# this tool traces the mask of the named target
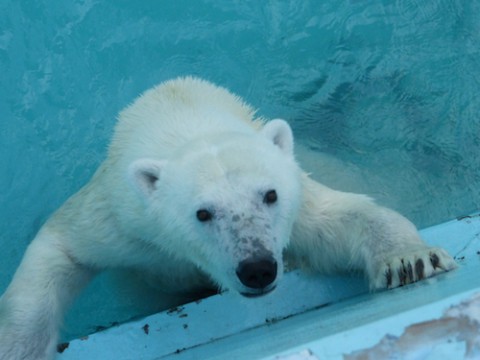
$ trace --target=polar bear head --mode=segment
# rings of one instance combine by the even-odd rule
[[[133,162],[129,169],[131,183],[143,199],[148,219],[149,233],[153,234],[151,241],[174,257],[193,262],[222,288],[229,288],[247,296],[257,296],[268,292],[274,288],[283,271],[282,253],[288,243],[293,223],[297,215],[301,196],[300,183],[300,170],[294,159],[292,131],[284,120],[271,120],[260,131],[224,133],[201,137],[178,151],[170,159],[140,159]]]

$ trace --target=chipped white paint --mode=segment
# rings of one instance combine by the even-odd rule
[[[275,360],[319,360],[311,351],[307,349],[297,353],[289,355],[283,356],[277,356],[276,355]]]
[[[436,360],[441,353],[445,354],[445,347],[451,348],[458,358],[473,359],[480,359],[480,293],[476,293],[466,300],[449,308],[441,318],[419,322],[408,326],[400,336],[385,335],[379,343],[372,348],[360,350],[344,356],[344,360],[381,359],[422,359],[431,358],[435,354]]]

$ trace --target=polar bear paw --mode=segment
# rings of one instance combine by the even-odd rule
[[[395,254],[386,257],[382,260],[380,265],[377,269],[375,277],[371,283],[371,289],[394,288],[418,281],[423,279],[428,278],[440,273],[455,269],[457,265],[452,257],[442,248],[431,247],[427,248]]]

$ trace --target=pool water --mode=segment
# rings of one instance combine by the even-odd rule
[[[87,181],[103,158],[118,112],[144,90],[164,80],[181,75],[197,75],[231,89],[259,109],[260,116],[286,118],[294,128],[299,162],[317,179],[340,190],[362,192],[403,213],[423,228],[479,209],[480,195],[480,46],[480,1],[441,0],[433,2],[407,0],[383,2],[343,1],[252,1],[190,0],[135,2],[123,0],[28,1],[2,0],[0,6],[0,198],[1,205],[0,240],[3,257],[0,268],[0,294],[5,289],[28,244],[47,217]],[[101,326],[137,315],[128,304],[120,304],[108,289],[93,291],[105,287],[106,281],[101,277],[77,302],[66,323],[65,338],[86,334]]]

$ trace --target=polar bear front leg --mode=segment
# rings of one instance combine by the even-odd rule
[[[0,360],[22,359],[27,360],[40,360],[53,359],[56,349],[59,328],[65,311],[74,297],[92,277],[93,273],[79,265],[65,252],[57,236],[43,229],[32,242],[28,248],[22,261],[10,285],[0,299]]]
[[[303,179],[303,201],[298,218],[293,229],[291,243],[286,252],[286,260],[316,271],[327,273],[337,272],[362,271],[366,274],[371,289],[392,288],[421,280],[439,273],[453,269],[457,266],[452,257],[443,249],[429,246],[423,242],[413,224],[395,211],[376,205],[371,199],[363,195],[335,191],[314,181],[304,174]]]

